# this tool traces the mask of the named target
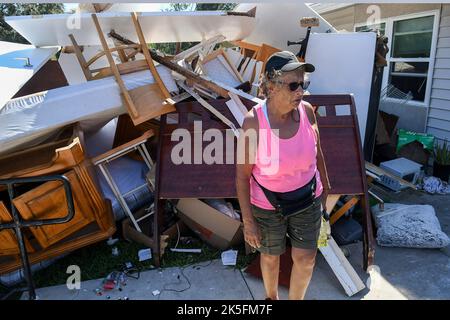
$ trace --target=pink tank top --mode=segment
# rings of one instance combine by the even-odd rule
[[[267,112],[265,104],[261,104],[254,107],[258,118],[259,126],[259,137],[258,148],[252,173],[259,183],[271,191],[280,192],[288,192],[299,188],[305,185],[316,175],[316,197],[320,196],[323,189],[316,163],[317,147],[316,143],[317,139],[316,133],[308,118],[302,101],[298,108],[300,116],[299,128],[296,134],[292,137],[288,139],[280,139],[271,129],[268,120]],[[252,204],[263,209],[272,210],[274,209],[260,188],[251,176],[250,181],[250,200]]]

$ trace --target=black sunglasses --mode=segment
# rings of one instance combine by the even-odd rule
[[[310,83],[310,81],[306,81],[294,82],[287,83],[282,81],[275,81],[276,83],[285,84],[283,85],[288,85],[289,89],[293,92],[297,90],[300,86],[303,90],[306,90],[308,87]]]

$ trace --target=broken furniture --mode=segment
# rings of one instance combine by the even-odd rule
[[[161,208],[165,199],[194,198],[236,198],[235,181],[235,163],[233,158],[223,159],[221,163],[206,164],[200,159],[195,160],[191,147],[191,154],[186,155],[194,164],[174,164],[171,158],[171,153],[177,142],[171,140],[173,131],[177,129],[187,129],[193,138],[201,136],[201,132],[194,132],[194,119],[202,120],[202,130],[212,128],[220,130],[221,134],[225,137],[227,126],[205,110],[197,102],[185,102],[176,105],[179,122],[175,124],[167,124],[167,116],[161,117],[161,124],[158,151],[158,158],[156,162],[156,178],[154,235],[158,236],[158,226],[161,222],[162,217]],[[317,107],[326,106],[326,116],[318,118],[324,155],[332,187],[332,193],[329,198],[330,203],[328,210],[332,208],[341,195],[357,195],[360,199],[363,208],[364,232],[364,268],[372,264],[374,253],[372,224],[368,204],[367,188],[362,157],[361,146],[354,102],[351,95],[331,95],[315,96],[311,95],[303,98]],[[226,105],[227,100],[210,100],[209,103],[237,125]],[[348,115],[336,116],[336,106],[345,105],[350,110]],[[243,103],[248,109],[256,103],[243,99]],[[158,248],[154,247],[154,257],[159,259]],[[206,142],[202,141],[202,147],[206,146]],[[210,178],[204,180],[205,175]],[[183,180],[183,184],[178,183]]]
[[[23,228],[47,226],[68,223],[74,216],[74,204],[71,186],[69,180],[64,176],[54,175],[52,176],[4,179],[0,180],[0,186],[7,186],[11,211],[11,216],[1,200],[0,203],[0,230],[7,230],[0,233],[0,239],[5,240],[0,243],[2,247],[6,247],[14,251],[11,253],[16,253],[17,247],[19,249],[22,267],[24,271],[24,276],[28,285],[29,299],[36,300],[36,294],[31,272],[31,268],[28,257],[28,250],[33,251],[28,241],[24,237],[22,230]],[[21,218],[14,203],[16,197],[15,190],[15,184],[27,184],[39,182],[39,183],[53,181],[60,180],[63,184],[64,194],[67,210],[67,216],[61,215],[59,211],[56,215],[62,217],[49,219],[29,219],[25,220]],[[15,234],[9,230],[14,228]],[[4,255],[7,252],[2,250]]]
[[[192,148],[190,153],[185,155],[191,159],[191,164],[175,164],[172,159],[172,149],[179,143],[171,138],[175,130],[186,129],[192,138],[199,139],[203,151],[207,143],[202,138],[202,132],[194,131],[194,120],[201,120],[202,131],[211,128],[218,129],[224,138],[228,133],[232,144],[228,147],[236,150],[235,138],[230,128],[208,111],[198,102],[182,102],[175,105],[178,123],[168,123],[168,115],[161,116],[161,122],[156,163],[155,186],[155,211],[153,229],[154,244],[153,253],[155,264],[159,266],[160,252],[158,248],[160,229],[164,218],[162,212],[165,201],[169,199],[196,198],[236,198],[235,181],[235,156],[221,159],[221,163],[206,164],[200,159],[194,158],[194,141],[189,142]],[[239,127],[225,103],[226,99],[208,100],[208,103]],[[255,103],[247,100],[242,101],[248,108],[252,107]],[[223,145],[224,156],[227,146]]]
[[[122,208],[131,220],[134,227],[140,232],[142,231],[138,223],[152,214],[151,212],[136,219],[129,207],[125,199],[126,196],[138,190],[149,187],[146,183],[124,194],[122,194],[108,168],[109,163],[121,157],[137,150],[150,171],[154,163],[153,162],[145,145],[148,139],[153,136],[153,131],[149,130],[140,137],[130,141],[92,159],[92,163],[96,166],[98,166],[105,179],[119,202]],[[154,186],[152,186],[151,190],[154,190]]]
[[[67,127],[58,133],[51,139],[34,147],[7,155],[0,158],[0,179],[22,178],[29,177],[44,177],[49,175],[62,174],[67,178],[71,185],[75,211],[73,219],[66,223],[52,226],[37,226],[24,231],[25,242],[30,244],[29,262],[32,264],[55,257],[96,242],[109,238],[116,230],[110,202],[104,199],[98,187],[92,162],[86,157],[83,133],[77,125]],[[13,204],[24,221],[30,220],[56,218],[65,212],[64,189],[60,182],[49,181],[20,191],[21,194],[13,199]],[[7,273],[20,268],[21,264],[17,254],[18,250],[0,251],[0,273]],[[2,221],[6,221],[5,216],[12,220],[11,212],[3,210]],[[1,190],[0,195],[2,201],[6,201],[5,190]]]
[[[306,95],[303,99],[315,107],[318,115],[317,120],[320,133],[321,143],[325,161],[331,186],[330,194],[327,203],[327,210],[331,210],[332,206],[328,207],[328,201],[332,204],[334,198],[336,202],[339,197],[343,195],[351,195],[358,196],[363,214],[363,228],[364,232],[363,251],[363,263],[365,271],[373,263],[374,255],[374,243],[372,221],[369,205],[368,190],[362,151],[362,145],[355,103],[352,95]],[[330,220],[334,219],[332,214]]]
[[[165,100],[171,97],[169,92],[157,71],[148,50],[148,45],[145,39],[136,13],[132,13],[131,18],[133,23],[139,40],[139,44],[127,45],[123,45],[117,48],[110,48],[103,33],[99,20],[96,14],[92,14],[92,18],[105,54],[108,60],[110,69],[116,80],[120,88],[123,99],[134,124],[138,124],[174,110],[169,100]],[[155,83],[128,90],[125,85],[121,75],[127,73],[142,69],[142,67],[147,68],[150,72],[148,75],[153,77]],[[125,61],[117,66],[111,53],[118,50],[121,52],[122,59],[126,60],[127,58],[122,50],[129,49],[134,49],[144,55],[145,60]]]

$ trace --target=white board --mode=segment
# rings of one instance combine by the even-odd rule
[[[66,86],[10,100],[0,112],[0,155],[40,143],[58,129],[72,123],[79,122],[84,131],[94,131],[115,117],[126,112],[121,96],[120,89],[113,76],[98,80],[94,80],[76,85]],[[144,85],[154,83],[154,79],[148,69],[121,76],[127,89],[131,90]],[[162,80],[170,92],[177,90],[177,86],[171,75],[171,70],[158,64],[157,70]]]
[[[364,142],[365,132],[370,96],[375,50],[376,40],[376,33],[341,33],[311,34],[306,54],[305,60],[316,67],[315,72],[310,74],[310,79],[311,83],[308,90],[311,94],[352,94],[354,95],[362,143]]]
[[[221,11],[196,11],[194,12],[145,12],[139,14],[139,19],[146,41],[152,43],[177,42],[191,42],[205,40],[222,34],[229,41],[242,39],[249,35],[253,29],[255,21],[253,17],[228,15]],[[60,14],[33,16],[15,16],[5,17],[6,22],[28,40],[32,45],[39,46],[62,45],[60,46],[72,45],[68,35],[73,34],[79,45],[101,45],[100,41],[90,14],[85,12],[80,14]],[[135,42],[138,40],[130,14],[126,12],[105,12],[97,14],[102,30],[107,34],[112,28],[119,34]]]
[[[335,32],[335,29],[323,18],[308,7],[305,3],[291,2],[284,3],[280,2],[266,3],[239,4],[235,9],[235,11],[245,12],[256,6],[256,23],[252,32],[245,39],[245,41],[253,44],[260,45],[264,43],[283,50],[288,50],[296,53],[300,50],[300,45],[291,46],[287,47],[287,41],[298,41],[302,39],[306,36],[306,28],[300,27],[300,19],[306,17],[317,17],[320,22],[319,27],[313,27],[312,32],[324,33],[327,32]]]
[[[50,57],[56,53],[59,48],[58,47],[46,48],[35,48],[34,46],[0,41],[0,81],[1,85],[0,96],[0,111],[7,101],[12,98],[29,79],[48,61]],[[22,60],[22,58],[29,58],[30,64],[33,66],[29,67],[25,66],[27,60]]]

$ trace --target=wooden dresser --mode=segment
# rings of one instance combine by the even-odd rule
[[[85,155],[83,133],[77,125],[73,125],[62,130],[51,139],[42,143],[35,147],[14,153],[0,158],[0,179],[19,177],[43,176],[55,174],[64,174],[68,179],[71,185],[75,209],[74,218],[67,223],[34,227],[24,230],[25,241],[31,264],[55,257],[93,243],[106,239],[112,235],[116,230],[110,202],[104,198],[97,183],[93,165]],[[62,217],[67,214],[66,200],[63,185],[58,181],[51,181],[40,184],[17,186],[17,195],[13,200],[13,204],[23,219],[46,219]],[[18,248],[14,232],[10,230],[1,230],[0,235],[0,274],[9,272],[21,267]],[[0,186],[0,223],[12,221],[8,196],[4,186]]]

